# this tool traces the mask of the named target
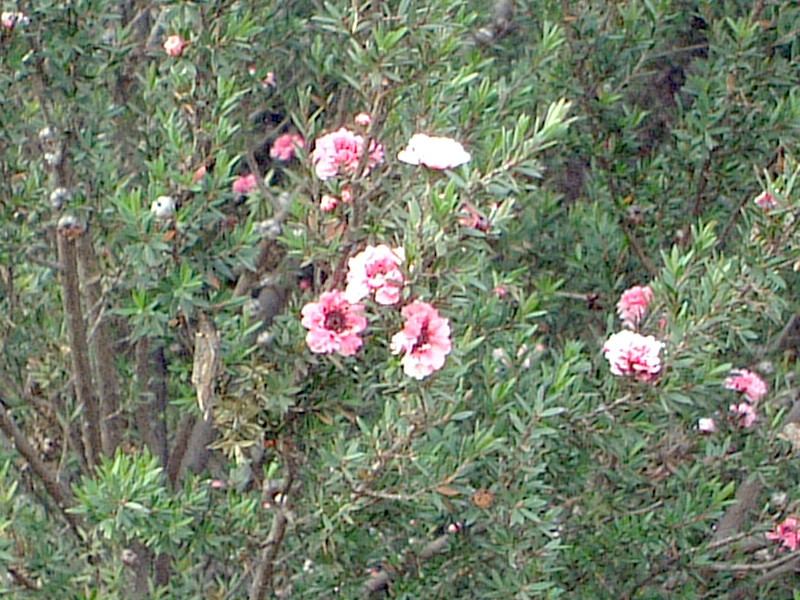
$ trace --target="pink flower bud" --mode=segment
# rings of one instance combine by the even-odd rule
[[[177,57],[181,55],[188,44],[188,41],[184,40],[180,35],[170,35],[163,45],[165,51],[168,55]]]

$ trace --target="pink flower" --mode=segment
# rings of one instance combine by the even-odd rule
[[[403,329],[392,337],[391,348],[394,354],[406,353],[401,361],[406,375],[416,379],[423,379],[444,366],[446,355],[451,351],[450,328],[448,320],[441,317],[436,309],[426,302],[415,301],[403,307],[401,314],[406,320]]]
[[[285,133],[276,138],[272,145],[269,153],[271,158],[285,162],[290,160],[294,156],[296,148],[304,148],[305,142],[301,135],[294,133]]]
[[[717,424],[713,418],[699,418],[697,424],[697,428],[700,433],[707,434],[717,433]]]
[[[0,15],[0,25],[3,29],[12,30],[18,25],[26,25],[30,20],[21,12],[2,12]]]
[[[610,365],[611,373],[618,376],[625,376],[632,375],[640,381],[648,382],[661,370],[660,351],[664,346],[663,342],[658,341],[652,336],[644,336],[626,329],[610,336],[603,346],[603,352]]]
[[[370,125],[371,121],[371,117],[368,113],[362,112],[355,115],[354,121],[357,125],[366,127]]]
[[[444,137],[434,137],[418,132],[411,137],[406,148],[398,152],[397,159],[402,162],[413,165],[422,165],[432,169],[441,170],[452,168],[469,162],[471,158],[470,154],[466,152],[460,143],[450,138]]]
[[[332,195],[328,194],[324,194],[321,198],[320,203],[320,210],[324,212],[329,212],[335,209],[339,202],[338,198]]]
[[[403,273],[398,267],[405,262],[405,250],[401,247],[393,249],[386,245],[382,244],[377,246],[367,246],[365,250],[352,257],[348,263],[347,285],[345,293],[348,299],[353,302],[359,301],[374,291],[376,303],[383,305],[393,305],[399,302],[404,279]]]
[[[341,190],[341,200],[346,204],[350,204],[353,200],[353,192],[351,186],[344,186]]]
[[[778,203],[775,197],[768,191],[764,191],[754,199],[754,203],[763,210],[770,210],[777,207]]]
[[[353,356],[362,345],[363,341],[358,334],[367,328],[367,320],[361,313],[364,309],[363,304],[354,304],[349,302],[342,291],[335,290],[321,294],[319,302],[306,304],[301,311],[302,317],[301,324],[309,330],[306,337],[306,342],[312,352],[317,353],[327,353],[336,352],[343,356]]]
[[[795,517],[787,517],[782,523],[777,525],[774,532],[766,532],[766,538],[772,541],[780,541],[782,545],[792,550],[797,550],[800,545],[800,534],[798,530],[800,527],[800,521]]]
[[[732,375],[726,378],[723,385],[727,389],[739,392],[743,392],[750,402],[756,403],[767,394],[767,385],[760,376],[746,369],[737,369],[732,371]]]
[[[742,402],[738,404],[731,404],[728,409],[738,417],[738,421],[743,427],[748,428],[752,427],[756,421],[757,415],[754,407],[750,404],[746,402]]]
[[[316,140],[312,158],[317,176],[323,180],[327,180],[342,172],[354,174],[359,165],[363,151],[364,141],[362,136],[354,133],[345,128],[341,128],[336,131],[323,136]],[[369,156],[366,162],[364,174],[368,173],[372,168],[384,162],[383,146],[372,141],[370,145]]]
[[[253,174],[239,176],[232,184],[232,192],[239,194],[248,194],[257,184],[257,177]]]
[[[508,291],[503,285],[498,285],[493,289],[493,293],[496,297],[501,298],[507,297]]]
[[[643,320],[647,313],[648,309],[648,305],[652,302],[653,296],[653,292],[650,286],[641,286],[637,285],[625,290],[622,294],[617,304],[617,313],[622,320],[624,326],[633,329]]]
[[[177,57],[181,55],[189,42],[185,40],[179,35],[170,35],[163,45],[165,51],[168,55]]]

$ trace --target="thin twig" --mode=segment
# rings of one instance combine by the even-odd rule
[[[0,396],[0,428],[6,436],[12,440],[16,449],[29,464],[34,474],[41,480],[49,494],[70,526],[71,530],[82,543],[84,540],[80,532],[80,522],[78,518],[67,511],[74,503],[71,491],[59,481],[52,471],[39,457],[36,451],[9,413],[4,400]]]

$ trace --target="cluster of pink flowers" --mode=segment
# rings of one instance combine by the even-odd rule
[[[664,347],[664,343],[657,340],[652,336],[645,336],[629,330],[623,330],[610,336],[603,346],[603,352],[610,365],[611,373],[618,376],[634,376],[638,381],[649,382],[661,369],[660,351]]]
[[[181,55],[186,47],[188,46],[189,42],[184,39],[179,35],[175,34],[168,37],[163,45],[165,51],[168,55],[177,57]]]
[[[636,329],[638,325],[642,322],[647,314],[649,305],[653,299],[653,292],[651,286],[644,286],[636,285],[624,291],[621,296],[617,304],[617,312],[622,321],[624,326],[630,329]]]
[[[753,427],[758,417],[755,405],[766,395],[768,390],[767,385],[760,376],[746,369],[735,369],[730,376],[724,380],[723,385],[726,389],[742,393],[744,397],[743,401],[729,404],[729,410],[733,419],[739,426],[746,428]],[[700,433],[715,433],[718,428],[713,418],[704,417],[698,420],[697,428]]]
[[[277,137],[270,148],[269,154],[271,158],[284,162],[291,160],[294,156],[297,148],[303,149],[305,145],[305,141],[301,135],[296,133],[285,133]]]
[[[787,548],[793,551],[800,547],[800,520],[795,517],[788,517],[781,523],[777,525],[775,531],[768,532],[765,534],[768,540],[773,541],[779,541],[783,548]]]
[[[317,176],[325,181],[342,173],[353,175],[358,168],[363,154],[365,141],[362,136],[343,127],[338,130],[318,138],[311,156]],[[364,170],[365,175],[374,167],[384,162],[384,147],[373,140],[370,144]]]
[[[397,159],[401,162],[413,165],[422,165],[431,169],[442,170],[454,168],[470,161],[471,157],[459,142],[447,137],[429,136],[423,133],[415,133],[410,139],[405,149],[398,152]]]
[[[392,248],[382,244],[377,246],[370,246],[349,260],[346,291],[324,292],[318,302],[309,303],[302,310],[302,325],[308,329],[306,340],[309,349],[315,353],[336,352],[343,356],[353,356],[364,343],[359,334],[366,329],[367,321],[363,315],[364,305],[357,302],[374,293],[375,302],[382,305],[397,305],[401,300],[404,277],[401,267],[405,261],[404,248]],[[452,349],[449,320],[441,317],[436,309],[427,302],[413,301],[402,308],[401,313],[405,320],[403,329],[392,336],[390,347],[394,354],[403,354],[401,361],[405,374],[417,379],[425,378],[444,366],[446,356]]]

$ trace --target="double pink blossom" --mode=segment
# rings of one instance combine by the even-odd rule
[[[309,330],[306,336],[306,342],[310,350],[315,353],[327,353],[336,352],[343,356],[353,356],[362,345],[363,341],[359,335],[367,326],[367,320],[361,313],[364,309],[364,305],[349,302],[342,291],[335,290],[321,294],[318,302],[309,303],[304,306],[301,312],[302,317],[301,324]]]
[[[763,210],[770,210],[775,208],[779,205],[776,199],[769,191],[763,191],[754,199],[754,203]]]
[[[459,142],[447,137],[429,136],[423,133],[415,133],[410,139],[406,148],[397,153],[397,159],[401,162],[413,165],[422,165],[432,169],[439,170],[449,169],[469,162],[472,158]]]
[[[251,190],[257,186],[257,178],[255,174],[247,174],[239,177],[232,183],[232,191],[237,194],[248,194]]]
[[[29,19],[24,13],[8,11],[0,13],[0,25],[3,29],[12,30],[18,25],[25,25],[29,23]]]
[[[648,308],[653,299],[653,292],[651,286],[644,286],[636,285],[624,291],[621,296],[617,304],[617,312],[622,321],[624,326],[631,329],[635,329],[638,324],[642,322],[648,311]]]
[[[177,57],[181,55],[186,47],[188,46],[189,42],[185,40],[179,35],[170,35],[163,45],[165,51],[168,55]]]
[[[768,532],[764,535],[771,541],[780,541],[783,547],[793,550],[797,550],[800,545],[800,520],[795,517],[788,517],[781,523],[777,525],[775,531]]]
[[[407,376],[417,379],[423,379],[444,366],[446,355],[452,350],[449,321],[441,317],[436,309],[428,303],[415,301],[403,307],[401,314],[406,319],[403,329],[392,337],[391,348],[394,354],[404,353],[401,363]]]
[[[603,347],[603,352],[610,365],[611,373],[618,376],[633,376],[640,381],[649,382],[661,369],[661,362],[659,354],[665,343],[656,340],[653,336],[644,336],[629,330],[624,330],[611,335]]]
[[[320,210],[324,212],[329,212],[335,209],[339,203],[339,199],[335,196],[328,194],[323,194],[320,200]]]
[[[716,422],[713,418],[704,417],[698,419],[697,428],[700,433],[707,434],[711,434],[716,433],[718,429]]]
[[[753,403],[756,403],[767,394],[767,385],[760,376],[746,369],[736,369],[732,371],[732,375],[726,378],[723,385],[727,389],[744,393],[748,400]]]
[[[304,148],[305,142],[302,136],[297,133],[284,133],[276,138],[271,147],[269,153],[271,158],[284,162],[291,160],[294,156],[296,148]]]
[[[730,412],[734,415],[740,426],[747,428],[753,427],[757,418],[756,408],[748,402],[742,402],[738,404],[731,404],[729,407]]]
[[[314,150],[311,156],[312,162],[315,166],[315,172],[320,179],[327,180],[341,173],[354,174],[360,163],[364,148],[364,138],[343,127],[336,131],[323,136],[316,140]],[[369,152],[364,169],[364,174],[368,173],[371,169],[384,162],[384,148],[373,140],[370,144]]]
[[[402,247],[392,248],[384,244],[376,246],[367,246],[364,250],[353,257],[348,261],[347,287],[345,292],[349,300],[355,302],[364,298],[374,291],[376,303],[383,305],[390,305],[397,304],[400,300],[404,277],[399,267],[405,262],[405,252]]]

